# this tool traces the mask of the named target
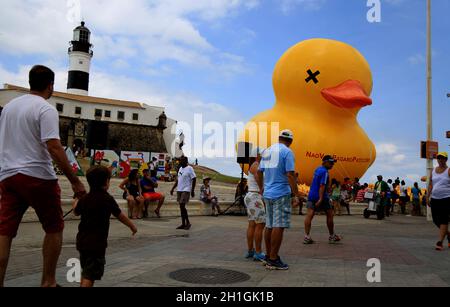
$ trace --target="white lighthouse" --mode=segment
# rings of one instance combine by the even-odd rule
[[[85,22],[81,22],[81,26],[74,29],[73,39],[70,43],[71,45],[68,51],[70,63],[69,70],[67,90],[68,94],[72,94],[88,96],[89,84],[89,76],[91,60],[93,56],[92,45],[90,42],[91,31],[85,26]]]

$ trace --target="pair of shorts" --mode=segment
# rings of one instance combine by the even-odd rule
[[[316,201],[308,201],[307,204],[307,208],[310,209],[311,209],[317,212],[333,210],[333,207],[329,199],[325,199],[318,208],[317,206],[316,208]]]
[[[331,197],[332,201],[340,201],[341,200],[341,196],[333,196]]]
[[[30,206],[34,209],[40,221],[45,232],[49,234],[61,233],[64,228],[63,214],[61,204],[61,191],[57,180],[45,180],[19,174],[6,179],[0,183],[0,235],[15,238],[23,216]]]
[[[191,194],[190,192],[177,192],[177,201],[179,204],[183,204],[185,205],[189,203]]]
[[[431,202],[431,206],[433,221],[436,226],[439,227],[443,225],[448,225],[450,220],[450,198],[446,198],[444,199],[432,199]]]
[[[202,202],[206,204],[218,204],[218,198],[216,197],[211,198],[213,199],[205,198],[201,199]]]
[[[152,192],[148,193],[143,193],[143,196],[145,200],[150,201],[160,201],[163,197],[164,196],[160,193]]]
[[[258,193],[250,192],[245,196],[244,200],[247,210],[248,215],[248,219],[250,222],[254,222],[257,224],[265,224],[266,222],[266,212],[264,202],[262,196]]]
[[[91,281],[97,281],[101,280],[104,274],[104,270],[106,262],[104,254],[103,256],[90,252],[86,252],[80,251],[80,262],[82,270],[82,278]]]
[[[266,207],[266,228],[271,229],[276,228],[280,228],[289,229],[291,221],[292,207],[291,203],[292,199],[290,195],[289,195],[276,199],[264,199]]]

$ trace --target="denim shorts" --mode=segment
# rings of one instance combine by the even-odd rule
[[[277,199],[265,199],[266,211],[266,228],[270,229],[277,228],[283,228],[290,229],[292,208],[291,203],[291,197],[292,196],[288,195]]]

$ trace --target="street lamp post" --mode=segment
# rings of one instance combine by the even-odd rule
[[[431,36],[431,26],[432,28],[431,19],[431,0],[427,0],[427,137],[428,141],[432,141],[433,137],[432,114],[432,59]],[[430,192],[430,187],[431,179],[433,168],[433,159],[427,159],[427,188]],[[427,217],[428,221],[432,221],[431,214],[431,208],[427,205]]]

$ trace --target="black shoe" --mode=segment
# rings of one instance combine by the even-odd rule
[[[192,226],[191,224],[187,224],[189,225],[185,226],[184,230],[190,230]]]
[[[279,257],[277,260],[273,261],[269,259],[266,265],[266,268],[269,270],[289,270],[289,266],[287,264],[283,263],[281,259]]]
[[[187,227],[184,225],[182,225],[178,227],[177,230],[183,230]]]

